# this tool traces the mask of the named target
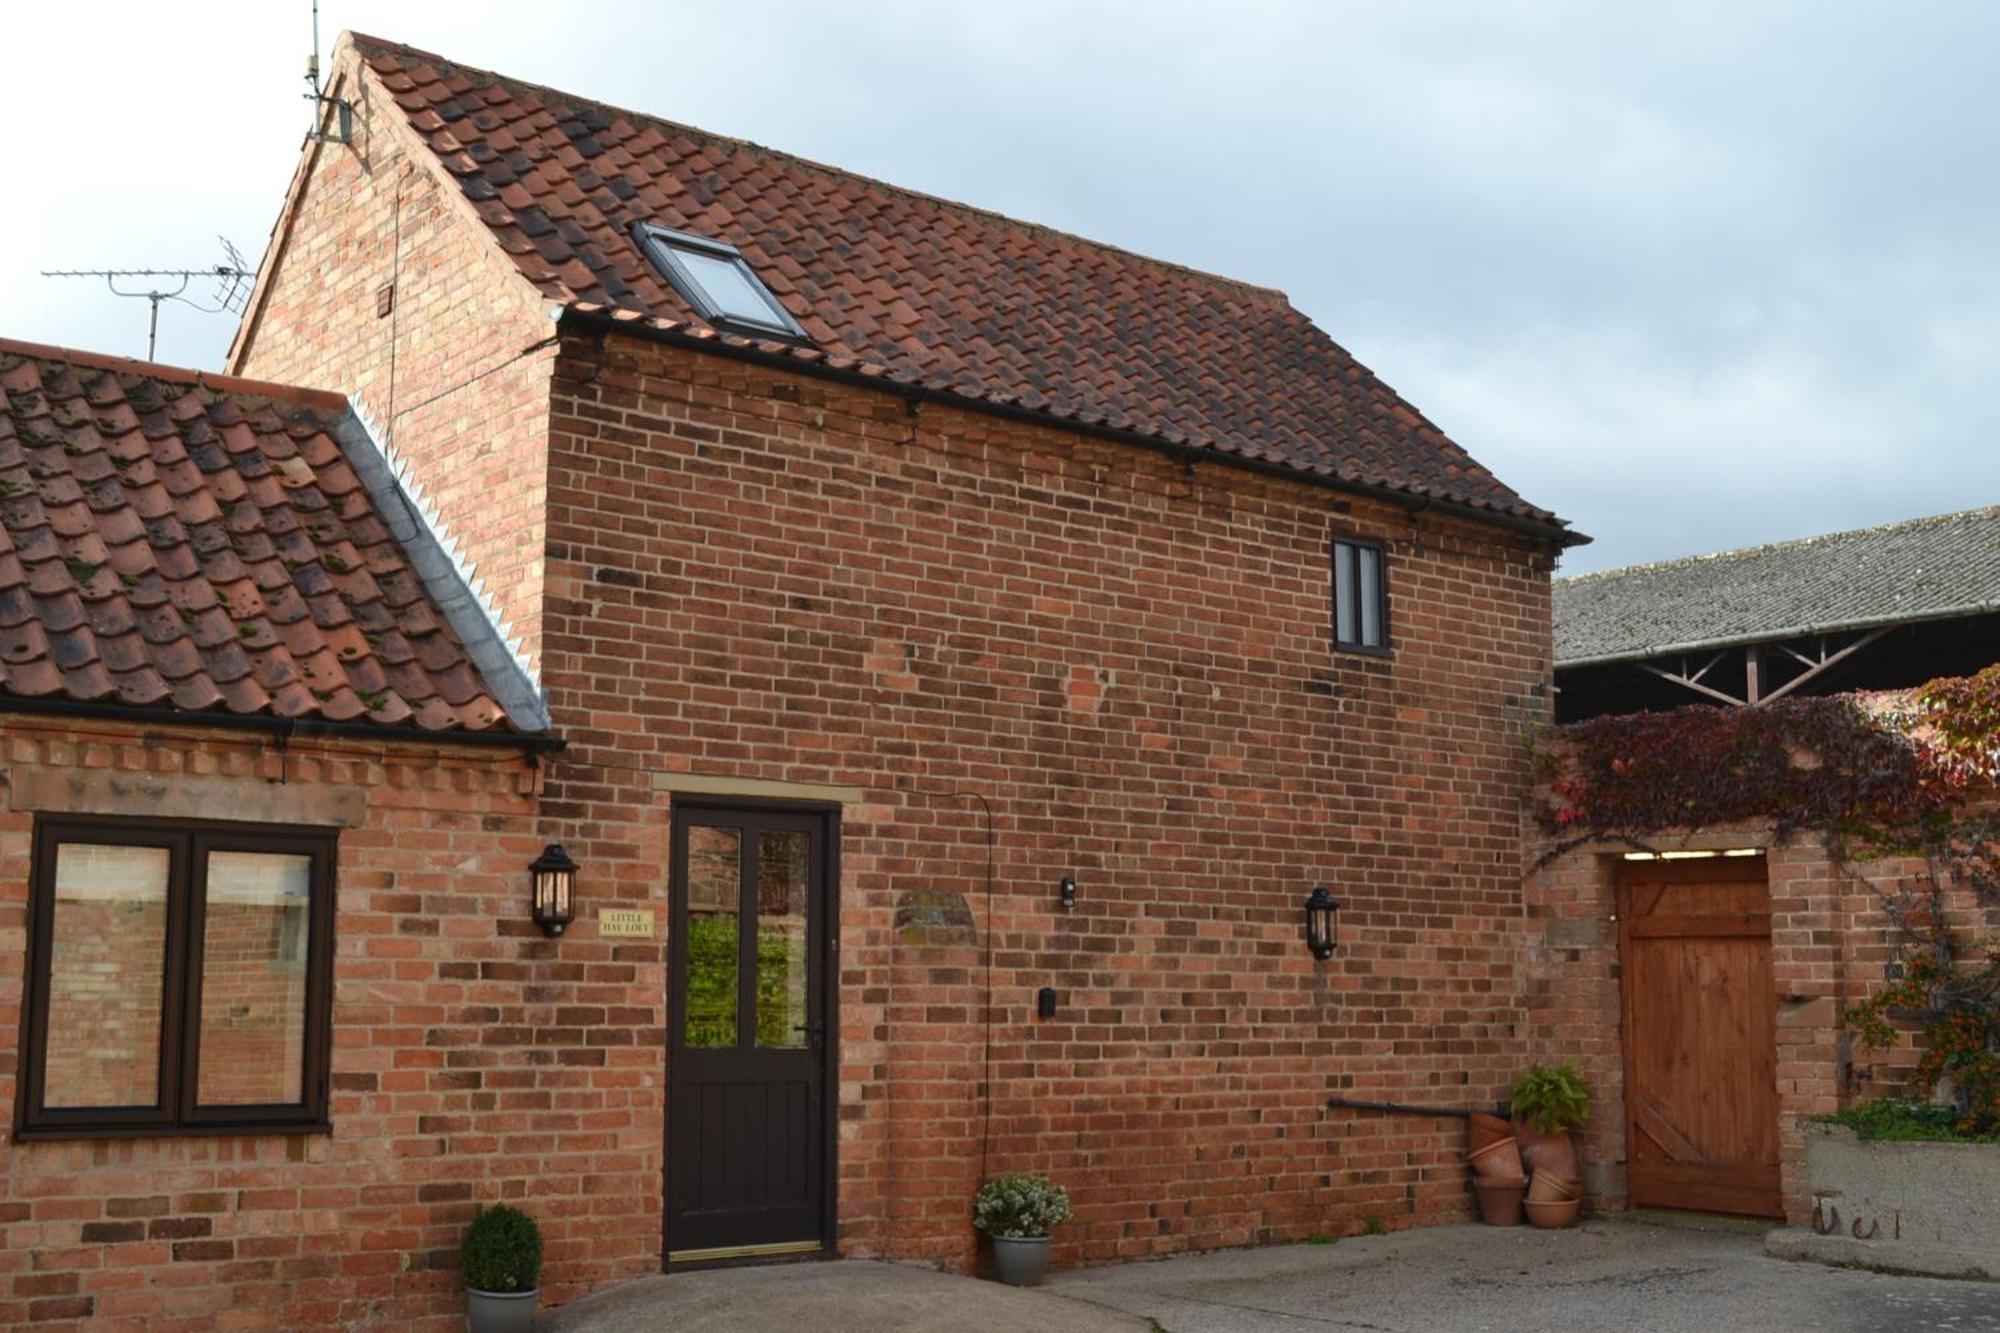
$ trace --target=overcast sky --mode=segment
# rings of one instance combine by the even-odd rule
[[[349,26],[503,72],[761,143],[1278,289],[1519,491],[1597,537],[1563,568],[1588,570],[2000,502],[2000,3],[1674,3],[995,3],[431,3],[325,0],[322,45]],[[11,6],[0,51],[0,134],[10,172],[0,222],[0,335],[143,355],[146,308],[84,281],[39,278],[41,267],[210,265],[225,234],[254,262],[262,251],[301,144],[309,0]],[[164,307],[160,360],[219,366],[234,318]]]

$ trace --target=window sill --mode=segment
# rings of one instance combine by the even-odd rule
[[[1389,646],[1378,647],[1365,645],[1340,643],[1336,641],[1333,645],[1336,652],[1378,659],[1384,661],[1393,661],[1396,656],[1396,650]]]
[[[159,1139],[228,1136],[240,1137],[330,1135],[333,1127],[328,1119],[312,1121],[178,1125],[42,1126],[16,1128],[10,1136],[13,1141],[75,1140],[153,1138]]]

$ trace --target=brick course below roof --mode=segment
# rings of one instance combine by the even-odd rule
[[[333,433],[349,412],[336,396],[0,340],[0,694],[31,700],[413,728],[442,733],[507,729],[511,724],[381,517]]]

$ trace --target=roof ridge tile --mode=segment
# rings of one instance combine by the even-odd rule
[[[487,80],[487,87],[507,87],[527,91],[532,97],[572,111],[595,110],[631,119],[636,129],[672,130],[711,144],[769,157],[836,179],[863,182],[870,187],[1033,234],[1057,238],[1091,251],[1109,254],[1213,283],[1222,288],[1290,304],[1283,290],[1127,249],[1121,246],[868,175],[745,139],[631,108],[623,107],[469,64],[387,39],[348,29],[342,37],[364,53],[414,57],[445,70]]]
[[[1786,538],[1754,545],[1693,554],[1558,577],[1554,581],[1557,585],[1571,587],[1598,581],[1611,581],[1642,573],[1671,570],[1795,549],[1824,545],[1838,541],[1912,530],[1946,523],[2000,517],[2000,505],[1991,505],[1794,538]]]
[[[1275,291],[739,139],[523,81],[361,33],[343,36],[338,60],[392,108],[390,125],[539,297],[563,309],[606,312],[726,355],[757,354],[950,396],[972,409],[1020,413],[1142,442],[1210,452],[1219,459],[1519,528],[1568,544],[1578,540],[1554,515],[1523,500]],[[736,244],[814,341],[776,342],[720,330],[702,320],[644,252],[634,230],[642,222],[705,233]]]
[[[228,375],[208,371],[56,345],[0,337],[0,355],[10,354],[37,361],[57,361],[70,366],[144,377],[148,380],[205,388],[219,394],[282,400],[302,406],[337,412],[344,411],[347,404],[341,395],[328,391]]]

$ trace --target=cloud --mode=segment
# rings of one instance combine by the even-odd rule
[[[2000,414],[1987,383],[1999,358],[2000,82],[1989,75],[2000,9],[1970,1],[1917,7],[1743,0],[1644,7],[1588,3],[1266,4],[878,3],[865,6],[572,3],[554,40],[545,3],[491,0],[471,23],[462,7],[326,0],[326,28],[352,27],[1214,271],[1277,287],[1518,489],[1599,538],[1565,563],[1583,570],[2000,501]],[[142,351],[144,307],[33,276],[39,266],[207,262],[219,231],[254,253],[281,202],[303,129],[303,13],[245,2],[204,6],[199,23],[174,6],[43,7],[14,16],[0,60],[0,126],[17,183],[0,225],[0,306],[7,335]],[[161,356],[214,365],[228,340],[228,322],[168,308]]]

